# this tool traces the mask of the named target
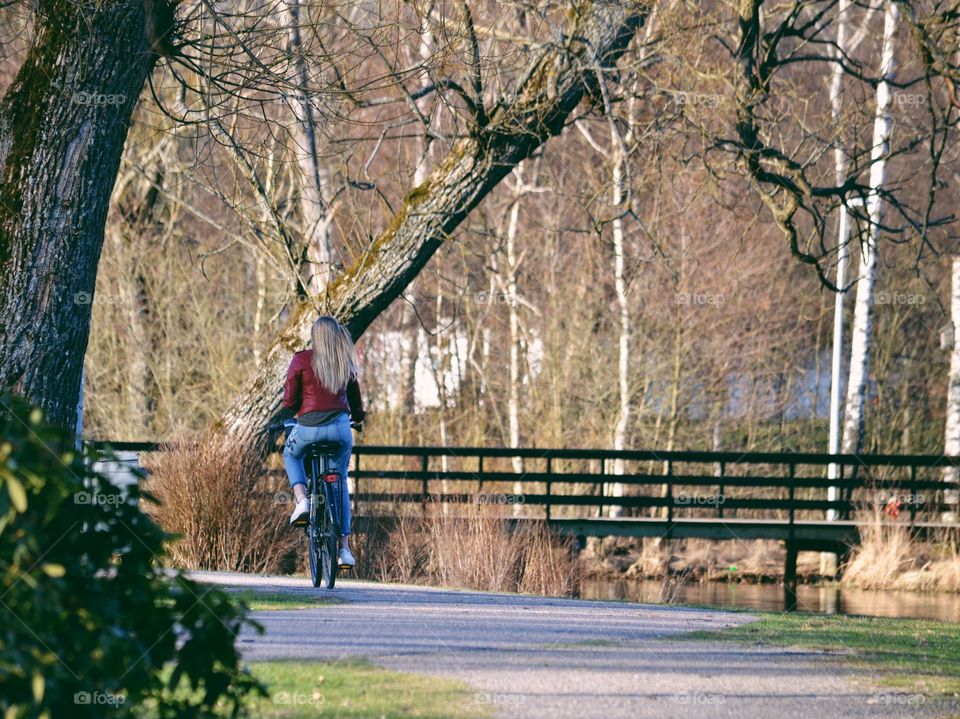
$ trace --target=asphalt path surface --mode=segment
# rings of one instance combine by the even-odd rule
[[[290,659],[338,660],[360,658],[390,669],[459,679],[475,689],[472,700],[500,718],[619,719],[690,717],[743,717],[823,719],[830,717],[952,717],[959,709],[915,694],[878,686],[846,665],[842,654],[753,644],[682,639],[683,633],[727,627],[753,621],[749,614],[698,609],[511,595],[340,580],[332,593],[314,589],[302,578],[197,572],[195,579],[238,589],[287,593],[308,602],[331,595],[338,601],[304,609],[254,612],[254,618],[266,628],[262,637],[246,631],[238,642],[245,660]]]

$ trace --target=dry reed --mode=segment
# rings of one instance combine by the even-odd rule
[[[556,596],[573,596],[579,590],[579,561],[572,550],[571,541],[550,531],[544,523],[531,521],[513,527],[509,518],[500,515],[494,507],[470,504],[449,505],[447,513],[439,511],[418,517],[401,516],[391,521],[378,522],[355,546],[358,554],[358,569],[363,577],[377,580],[493,591],[504,591]]]
[[[291,570],[291,555],[300,535],[287,526],[291,492],[284,477],[267,475],[262,457],[238,443],[208,432],[198,439],[172,445],[153,457],[148,467],[150,476],[144,487],[158,502],[148,502],[145,508],[165,530],[176,535],[169,543],[169,555],[176,566],[194,569],[267,573]]]
[[[878,520],[861,527],[861,543],[855,548],[843,572],[842,583],[864,589],[890,589],[920,591],[960,592],[960,555],[958,551],[956,533],[944,533],[930,541],[922,541],[905,525]]]

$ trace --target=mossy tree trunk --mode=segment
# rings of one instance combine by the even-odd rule
[[[53,422],[74,427],[83,359],[87,343],[97,267],[103,241],[108,207],[135,102],[157,57],[147,36],[156,37],[157,19],[147,23],[147,8],[157,8],[150,0],[109,0],[95,5],[62,0],[38,0],[34,39],[19,74],[0,103],[0,360],[0,389],[14,391],[42,407]]]
[[[487,113],[477,113],[481,119],[470,136],[460,140],[426,180],[409,192],[396,215],[362,258],[329,285],[320,310],[332,312],[357,337],[399,296],[474,207],[518,164],[563,129],[567,119],[584,97],[599,98],[596,71],[613,68],[646,18],[649,5],[645,2],[604,0],[583,5],[571,19],[566,38],[570,38],[566,47],[555,47],[544,54],[509,97],[503,97]],[[255,378],[222,420],[226,429],[250,440],[280,408],[282,380],[293,352],[307,345],[310,324],[317,312],[304,303],[269,350]]]

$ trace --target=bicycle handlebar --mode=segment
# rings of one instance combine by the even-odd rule
[[[288,429],[296,424],[296,419],[288,419],[281,422],[272,422],[267,424],[264,430],[262,430],[263,433],[270,432],[276,432]],[[350,421],[350,428],[359,433],[362,433],[363,429],[363,422]]]

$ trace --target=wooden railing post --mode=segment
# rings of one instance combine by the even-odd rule
[[[785,602],[785,610],[794,612],[797,608],[797,564],[798,548],[795,538],[795,498],[796,494],[795,479],[795,464],[791,462],[788,466],[789,488],[788,492],[789,502],[789,519],[788,538],[785,544],[786,551],[784,580]]]
[[[354,497],[359,496],[360,494],[360,474],[359,476],[360,468],[360,453],[355,452],[353,453],[354,459],[354,491],[351,495],[351,500],[354,500],[353,514],[360,515],[359,506]]]
[[[673,495],[673,481],[672,460],[667,460],[667,494],[668,506],[668,533],[672,530],[674,508]]]
[[[599,516],[603,518],[605,506],[603,501],[606,497],[605,492],[605,482],[603,481],[605,477],[605,460],[602,456],[600,459],[600,469],[601,481],[599,485],[600,487],[600,496],[601,502],[599,508]]]
[[[546,460],[546,500],[545,504],[546,520],[548,524],[551,519],[551,506],[552,500],[551,496],[552,474],[552,458],[548,456]]]
[[[792,539],[795,519],[795,496],[796,492],[795,481],[795,464],[791,463],[788,466],[788,476],[790,481],[788,490],[789,504],[789,516],[790,534]]]
[[[915,519],[917,502],[918,497],[916,489],[916,465],[910,465],[910,477],[909,492],[911,501],[910,504],[910,526],[913,527],[915,523]]]
[[[725,501],[725,488],[724,484],[725,468],[725,462],[721,461],[719,464],[719,479],[717,503],[718,518],[723,519],[724,515],[724,510],[723,506]]]
[[[427,506],[429,499],[429,485],[427,475],[428,469],[429,455],[424,451],[421,462],[421,471],[423,475],[422,480],[422,501],[424,513],[426,515]]]

